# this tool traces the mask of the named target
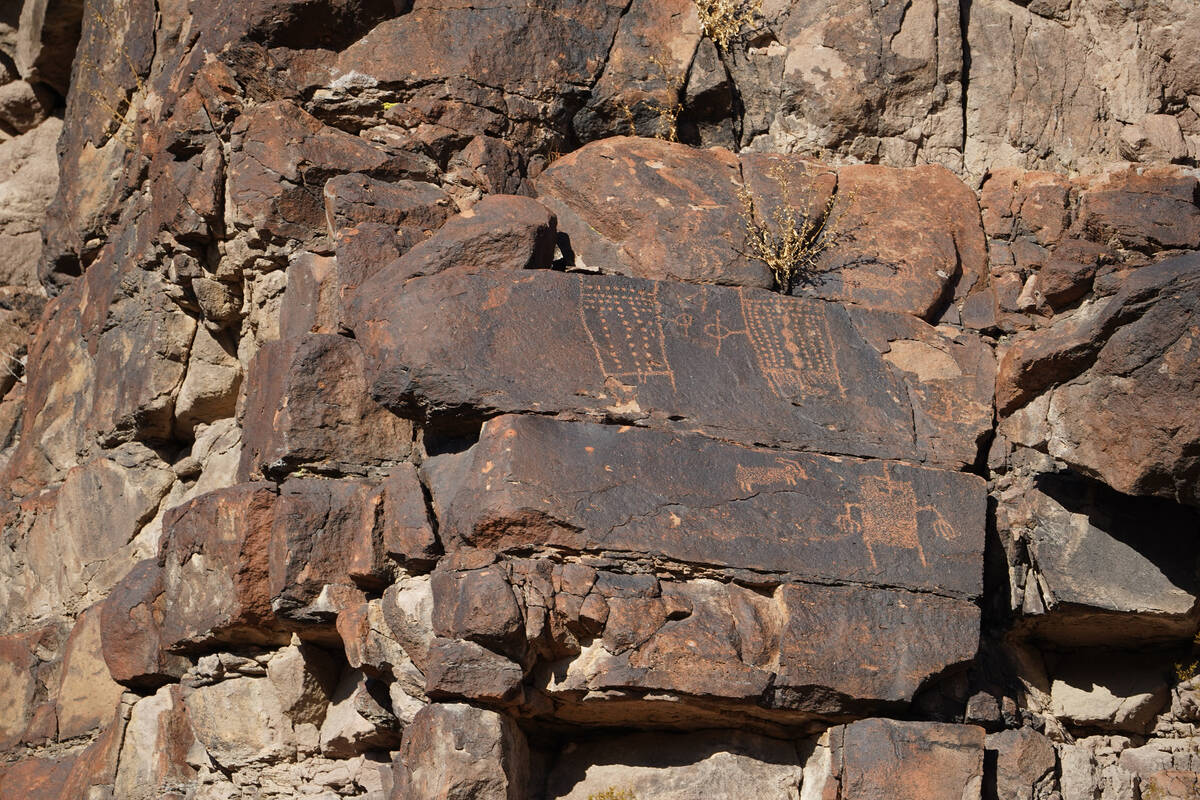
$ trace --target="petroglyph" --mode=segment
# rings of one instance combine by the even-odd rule
[[[674,374],[667,358],[656,285],[650,289],[594,279],[586,282],[580,279],[580,314],[602,371],[606,377],[641,382],[652,375],[666,376],[674,386]]]
[[[735,468],[735,479],[740,489],[746,492],[757,492],[761,488],[768,488],[781,485],[796,486],[798,482],[808,478],[807,473],[801,464],[795,460],[780,457],[776,459],[778,466],[768,466],[748,467],[738,464]]]
[[[746,331],[760,368],[772,391],[782,399],[835,398],[842,401],[846,396],[836,358],[828,321],[820,308],[800,301],[777,297],[748,297],[744,291],[739,290]]]
[[[878,545],[916,551],[923,567],[928,567],[926,556],[919,537],[919,514],[926,511],[934,516],[933,529],[935,534],[949,541],[954,537],[954,532],[937,509],[929,505],[918,505],[912,485],[904,481],[897,481],[890,473],[883,476],[864,477],[859,487],[859,501],[845,504],[844,512],[838,517],[838,524],[851,532],[860,535],[869,555],[873,569],[878,567],[875,550]]]

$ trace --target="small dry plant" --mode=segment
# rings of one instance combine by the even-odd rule
[[[745,28],[749,27],[761,12],[762,0],[694,0],[703,32],[722,51],[727,50],[729,42],[742,33]]]
[[[85,89],[90,98],[106,111],[117,126],[116,137],[128,148],[132,149],[137,146],[135,133],[127,118],[130,102],[123,98],[127,88],[99,69],[95,63],[85,60],[81,65],[81,70],[90,73],[95,77],[98,88],[89,87]],[[114,43],[118,54],[122,57],[135,82],[135,91],[140,94],[144,92],[144,84],[121,37],[117,33],[110,21],[94,8],[92,12],[93,19],[107,32],[109,41]],[[109,94],[120,96],[120,100],[115,103],[109,99]]]
[[[841,197],[834,191],[818,211],[806,200],[816,195],[818,174],[812,177],[803,195],[806,199],[798,206],[788,202],[793,195],[794,169],[777,164],[767,174],[776,182],[780,199],[767,221],[758,215],[755,199],[744,184],[739,190],[738,195],[742,205],[742,218],[745,225],[745,242],[742,254],[765,264],[772,273],[777,291],[787,294],[799,283],[812,283],[818,273],[818,263],[822,255],[850,237],[842,224],[843,218],[854,202],[854,194]]]
[[[628,789],[619,789],[615,787],[610,787],[600,792],[596,792],[589,795],[588,800],[637,800],[633,792]]]
[[[670,94],[674,99],[673,103],[666,105],[655,102],[647,102],[646,107],[657,116],[657,128],[654,138],[671,142],[678,142],[678,118],[684,108],[681,99],[684,79],[681,75],[672,77],[668,66],[656,56],[651,56],[650,61],[657,66],[662,73]],[[630,128],[630,135],[638,136],[635,116],[632,108],[626,103],[621,103],[620,108]]]

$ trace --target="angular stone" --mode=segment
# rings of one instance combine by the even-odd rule
[[[1200,504],[1200,417],[1193,413],[1200,361],[1193,356],[1200,337],[1200,256],[1191,253],[1138,269],[1096,317],[1080,350],[1071,360],[1071,369],[1053,371],[1060,385],[1011,415],[1000,428],[1011,441],[1040,449],[1125,494],[1155,495],[1194,505]],[[1019,355],[1025,363],[1001,369],[1002,374],[1037,374],[1041,369],[1027,350]],[[1041,354],[1055,360],[1061,348]]]
[[[1169,701],[1169,691],[1158,667],[1146,665],[1143,658],[1079,651],[1074,655],[1064,656],[1052,670],[1051,705],[1055,718],[1088,729],[1098,729],[1143,734],[1148,732],[1156,716]]]
[[[356,342],[341,336],[326,334],[307,334],[298,338],[266,343],[255,356],[248,370],[247,396],[243,413],[244,443],[239,473],[243,479],[262,474],[285,474],[300,467],[329,472],[363,472],[369,468],[390,465],[406,460],[412,448],[412,426],[372,401],[365,382],[363,353]]]
[[[1116,170],[1101,174],[1086,184],[1081,196],[1076,224],[1093,242],[1108,243],[1114,238],[1126,248],[1153,252],[1162,249],[1194,249],[1200,246],[1200,188],[1195,176],[1182,169],[1158,168]]]
[[[73,800],[77,798],[108,797],[118,769],[118,760],[125,728],[125,715],[118,715],[112,724],[87,746],[75,751],[38,758],[28,758],[0,770],[0,798],[17,797],[35,800]]]
[[[325,185],[323,191],[326,222],[331,236],[343,229],[366,223],[386,224],[396,232],[402,250],[406,250],[430,237],[453,213],[453,206],[448,195],[435,184],[412,181],[385,182],[360,174],[348,174],[332,178]]]
[[[80,28],[84,12],[84,0],[28,0],[22,5],[18,33],[15,60],[22,76],[28,79],[50,84],[60,95],[67,95],[71,74],[71,65],[80,36]]]
[[[186,658],[168,653],[161,638],[161,622],[164,611],[163,571],[156,559],[145,559],[137,564],[113,589],[103,603],[100,622],[102,651],[110,676],[119,683],[138,688],[158,686],[180,677],[190,664]]]
[[[385,586],[391,574],[376,530],[377,508],[381,503],[380,494],[367,484],[348,480],[335,481],[313,478],[290,478],[281,485],[275,509],[270,548],[270,586],[273,610],[283,618],[307,621],[311,615],[307,607],[316,599],[327,584],[361,584],[378,587]]]
[[[28,738],[27,730],[34,719],[39,703],[45,701],[58,665],[56,656],[61,650],[63,634],[59,627],[51,625],[26,632],[0,637],[0,725],[0,747],[9,750]]]
[[[727,283],[766,288],[773,283],[767,266],[746,259],[737,253],[744,246],[744,228],[737,192],[741,182],[737,157],[725,150],[699,150],[660,140],[617,137],[596,142],[561,158],[535,180],[539,200],[558,216],[559,228],[570,237],[576,267],[660,280]]]
[[[338,678],[336,662],[325,652],[312,645],[294,644],[277,652],[267,664],[267,675],[279,699],[284,714],[294,725],[309,724],[320,726],[324,720],[330,700],[337,686]]]
[[[54,147],[63,123],[56,119],[50,119],[25,134],[0,143],[0,205],[0,246],[5,254],[0,273],[0,283],[34,288],[37,284],[37,266],[41,253],[40,222],[57,188],[58,172]]]
[[[502,566],[492,566],[487,568],[457,571],[438,569],[432,574],[434,631],[438,636],[469,639],[490,649],[508,654],[519,659],[525,643],[525,625],[519,605]]]
[[[423,488],[417,476],[416,468],[410,464],[400,464],[388,474],[380,486],[383,495],[382,544],[388,556],[401,562],[411,571],[431,566],[441,552],[441,546],[432,526]]]
[[[126,728],[115,782],[113,786],[114,796],[130,800],[159,800],[181,785],[185,785],[195,777],[196,771],[187,761],[188,752],[195,740],[184,712],[180,687],[164,686],[153,695],[142,699],[134,706]]]
[[[910,594],[853,586],[829,587],[806,584],[785,585],[781,597],[787,623],[779,638],[779,671],[773,691],[775,706],[820,712],[867,704],[908,702],[928,679],[974,659],[978,644],[979,610],[971,603],[929,594]]]
[[[79,615],[65,646],[61,679],[55,698],[55,713],[58,739],[68,739],[107,727],[113,722],[123,690],[111,677],[102,654],[101,625],[102,607],[93,606]]]
[[[214,761],[225,769],[235,769],[255,764],[267,764],[295,756],[295,747],[291,724],[285,717],[279,698],[268,678],[237,677],[214,684],[196,687],[184,695],[183,701],[193,734]]]
[[[228,194],[231,203],[229,213],[237,227],[253,229],[264,239],[278,238],[307,242],[325,234],[326,218],[322,190],[330,177],[346,173],[365,173],[369,176],[388,177],[399,171],[399,166],[386,151],[374,147],[364,139],[325,125],[291,102],[277,101],[255,106],[240,116],[232,131]]]
[[[555,246],[556,216],[535,200],[518,196],[494,195],[485,198],[463,213],[450,219],[430,238],[416,245],[402,256],[395,269],[399,276],[412,277],[435,274],[449,268],[476,270],[512,270],[549,268],[553,260]]]
[[[1068,645],[1105,644],[1117,646],[1190,637],[1200,613],[1200,588],[1195,569],[1200,560],[1200,545],[1194,536],[1200,517],[1194,510],[1155,498],[1131,498],[1068,474],[1044,475],[1030,483],[1018,484],[1012,492],[1013,502],[1005,504],[1007,527],[1026,540],[1036,571],[1025,580],[1026,625],[1043,640]]]
[[[216,338],[203,326],[197,326],[188,361],[187,371],[179,390],[174,409],[175,427],[181,434],[193,436],[197,426],[234,416],[242,377],[242,368],[235,354],[228,349],[228,345]]]
[[[802,781],[803,769],[796,746],[792,743],[734,730],[681,734],[645,733],[572,743],[565,747],[546,780],[548,800],[587,800],[611,789],[628,792],[635,797],[727,797],[752,796],[770,800],[789,800],[797,796]]]
[[[331,703],[320,728],[320,748],[325,757],[346,758],[368,750],[383,750],[394,749],[401,743],[400,726],[391,711],[386,686],[381,682],[367,677],[357,669],[345,672],[331,696]]]
[[[270,605],[269,550],[277,494],[273,484],[250,483],[211,492],[169,511],[164,521],[165,538],[160,559],[163,568],[164,608],[161,637],[167,649],[194,649],[218,642],[253,643],[276,641],[282,637]]]
[[[946,167],[929,165],[903,170],[874,165],[855,165],[837,170],[837,200],[833,209],[839,229],[847,239],[823,254],[814,290],[819,296],[875,309],[906,312],[929,320],[955,297],[965,297],[987,279],[987,249],[974,193]]]
[[[523,672],[520,666],[504,657],[473,642],[436,638],[428,651],[428,660],[423,669],[426,678],[425,691],[432,699],[457,699],[464,698],[487,703],[508,703],[521,701]]]
[[[427,798],[431,800],[450,800],[470,797],[521,800],[526,797],[530,770],[528,745],[523,734],[512,719],[495,712],[460,704],[433,704],[421,710],[404,732],[403,742],[394,762],[395,783],[390,799]]]
[[[926,722],[900,722],[883,719],[868,719],[831,729],[828,734],[831,755],[829,773],[818,787],[805,789],[817,796],[834,800],[868,800],[885,797],[901,800],[979,800],[982,789],[985,733],[980,727]]]
[[[486,422],[478,444],[465,454],[435,458],[427,464],[443,540],[449,545],[521,550],[549,545],[574,551],[616,551],[720,568],[757,570],[823,582],[854,582],[906,587],[972,598],[981,595],[985,500],[983,481],[969,475],[898,464],[745,448],[704,438],[631,428],[563,422],[533,416],[504,416]],[[501,613],[495,600],[480,606]],[[482,583],[465,583],[484,594]]]
[[[831,0],[803,7],[765,4],[756,19],[729,45],[733,53],[725,58],[742,105],[739,146],[791,152],[833,151],[852,160],[901,166],[937,162],[957,171],[961,169],[964,128],[962,108],[966,82],[963,72],[963,34],[959,5],[943,0],[928,0],[902,8],[853,0]]]
[[[850,313],[838,305],[756,291],[612,277],[585,277],[546,271],[511,274],[465,274],[450,272],[411,281],[403,294],[390,293],[386,270],[361,290],[348,315],[370,366],[373,396],[400,414],[433,418],[528,411],[608,418],[644,425],[699,431],[719,438],[798,449],[908,459],[960,467],[975,462],[977,442],[991,429],[991,361],[985,347],[976,341],[953,342],[907,316],[861,311]],[[914,437],[913,414],[921,425]]]

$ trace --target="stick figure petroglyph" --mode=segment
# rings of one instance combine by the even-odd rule
[[[860,486],[858,502],[846,503],[843,513],[836,519],[839,527],[859,535],[868,550],[872,568],[877,568],[875,549],[879,545],[916,551],[923,567],[928,565],[919,537],[919,513],[930,512],[934,517],[932,526],[934,534],[946,540],[954,539],[954,531],[937,509],[929,505],[918,505],[912,484],[897,480],[890,474],[864,478]]]

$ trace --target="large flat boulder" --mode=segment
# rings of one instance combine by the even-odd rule
[[[983,480],[970,475],[902,464],[748,448],[699,437],[626,427],[560,422],[541,417],[505,416],[486,422],[479,443],[464,455],[436,457],[428,465],[442,537],[447,546],[518,550],[548,546],[573,551],[622,553],[717,568],[754,570],[806,580],[887,585],[970,598],[981,595],[986,501]]]
[[[951,338],[907,315],[848,310],[838,305],[759,291],[605,276],[589,277],[546,271],[482,275],[452,271],[410,281],[402,294],[390,290],[392,275],[384,270],[361,289],[347,316],[364,351],[373,396],[386,407],[406,417],[460,419],[510,412],[554,413],[699,432],[723,439],[800,450],[912,460],[957,467],[975,463],[978,444],[991,428],[991,358],[985,346],[970,336]]]

